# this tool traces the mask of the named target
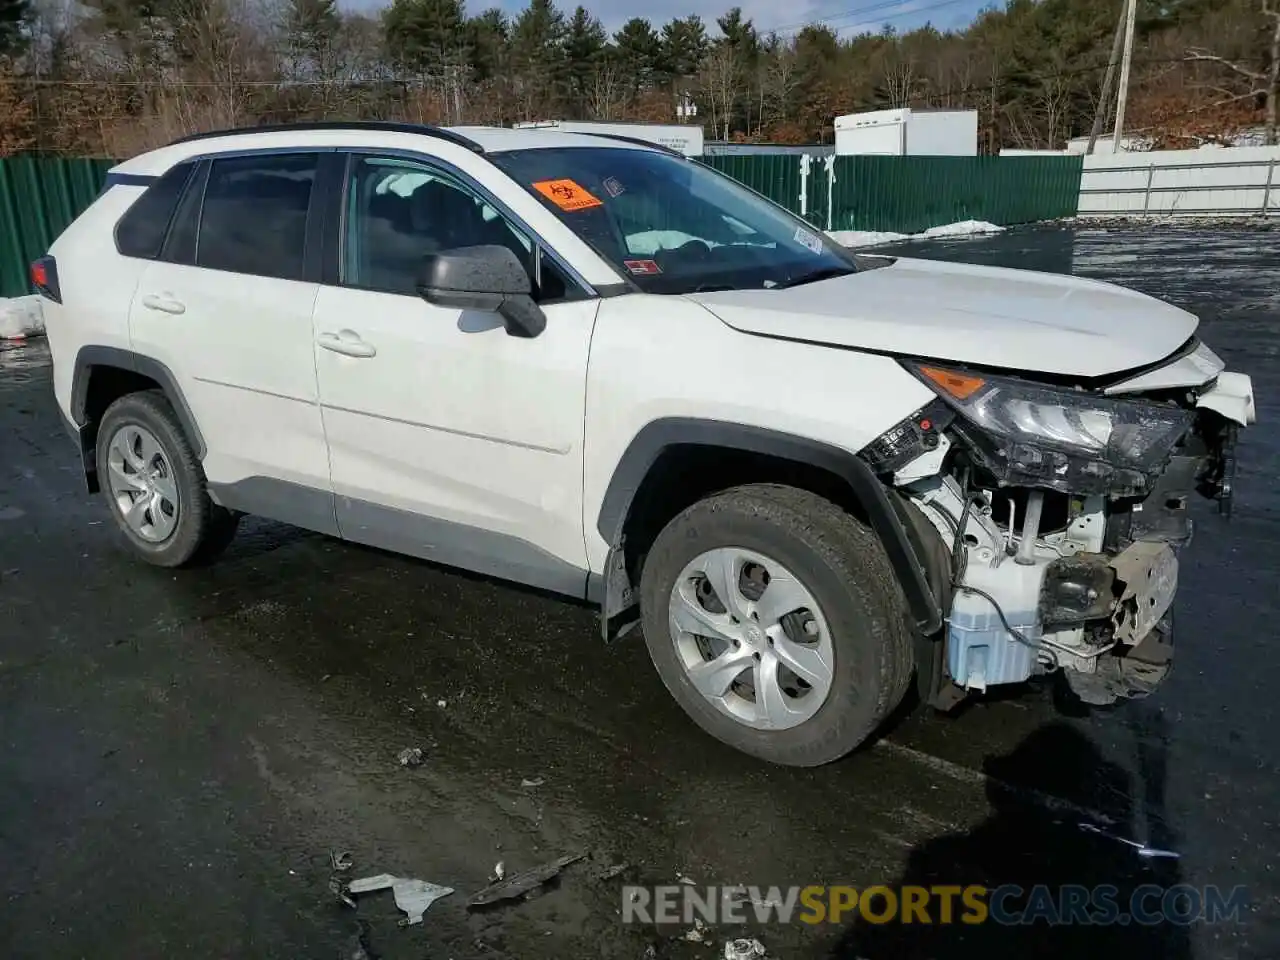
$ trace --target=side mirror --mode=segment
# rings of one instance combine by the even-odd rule
[[[422,265],[418,281],[419,294],[428,302],[438,306],[497,313],[503,318],[507,332],[515,336],[534,337],[542,333],[546,324],[545,314],[531,298],[532,285],[525,267],[511,249],[496,245],[482,245],[451,250],[426,256]]]

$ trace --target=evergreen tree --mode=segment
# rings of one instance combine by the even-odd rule
[[[33,13],[30,0],[0,0],[0,57],[18,54],[26,46],[26,36],[23,29]]]

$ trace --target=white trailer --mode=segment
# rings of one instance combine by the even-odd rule
[[[618,123],[554,120],[516,123],[514,127],[518,129],[550,128],[569,133],[595,133],[629,137],[661,145],[691,157],[702,156],[704,151],[704,132],[702,126],[678,124],[667,125],[636,123]]]
[[[904,108],[840,116],[834,120],[836,155],[930,155],[975,156],[977,152],[978,111],[922,110]]]

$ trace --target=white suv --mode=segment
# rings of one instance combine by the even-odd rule
[[[549,131],[323,123],[192,136],[116,166],[102,195],[31,269],[43,297],[59,405],[82,450],[90,490],[103,489],[126,542],[148,562],[175,567],[217,553],[246,512],[596,602],[607,639],[640,622],[653,661],[670,692],[707,733],[774,763],[812,766],[839,757],[866,739],[902,699],[914,674],[922,700],[944,709],[969,693],[1057,669],[1089,703],[1148,693],[1169,669],[1169,613],[1194,490],[1229,503],[1236,429],[1253,421],[1252,387],[1196,339],[1196,317],[1133,291],[1071,277],[848,253],[798,218],[699,163],[637,141]]]

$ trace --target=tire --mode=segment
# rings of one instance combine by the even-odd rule
[[[890,564],[875,533],[835,504],[806,491],[783,486],[753,485],[732,489],[700,501],[671,520],[658,536],[645,561],[641,579],[642,626],[650,656],[663,681],[678,703],[705,732],[740,751],[773,763],[809,768],[837,760],[863,743],[903,699],[913,673],[912,635],[906,604]],[[733,600],[741,620],[735,625],[727,605],[705,595],[719,570],[722,584],[737,583],[742,596]],[[741,661],[748,664],[723,697],[716,699],[696,687],[691,669],[716,691]],[[807,686],[796,682],[801,672],[788,673],[790,663],[802,665],[816,682]],[[714,618],[713,632],[699,635],[683,628],[708,624]],[[798,604],[800,608],[776,622],[774,613]],[[823,667],[830,678],[819,700],[808,699],[822,691]],[[725,665],[711,676],[710,662]],[[757,686],[774,694],[756,697]],[[762,575],[771,562],[776,573]]]
[[[96,455],[101,485],[116,525],[131,550],[150,564],[170,568],[191,565],[212,559],[230,544],[238,524],[238,516],[213,503],[208,494],[205,474],[168,400],[158,390],[129,394],[115,401],[105,412],[98,430]],[[126,505],[146,500],[145,509],[133,513],[133,523]]]

